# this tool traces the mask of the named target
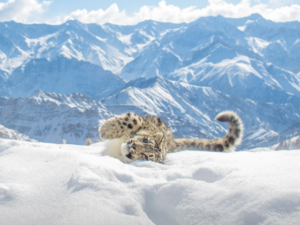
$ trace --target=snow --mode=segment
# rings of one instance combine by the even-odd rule
[[[247,26],[248,25],[255,22],[256,21],[250,20],[246,20],[248,21],[244,24],[246,25],[236,27],[241,31],[244,32],[246,30]]]
[[[84,61],[85,59],[82,54],[82,53],[75,49],[73,45],[72,40],[68,40],[67,44],[62,46],[60,50],[60,54],[67,58],[68,59],[74,58],[78,60],[79,61],[83,60]]]
[[[300,39],[297,39],[294,43],[293,45],[295,45],[299,43],[300,41]]]
[[[25,135],[21,134],[18,132],[12,129],[9,129],[0,124],[0,138],[9,139],[20,140],[24,141],[37,142],[36,140],[32,139],[29,137]]]
[[[254,53],[258,53],[259,55],[263,56],[263,55],[262,51],[270,45],[271,43],[261,39],[253,37],[250,37],[245,39],[247,40],[249,45],[252,49]]]
[[[107,46],[106,54],[110,55],[110,57],[106,60],[101,61],[103,69],[111,71],[115,74],[119,74],[124,66],[128,63],[132,61],[134,58],[122,53],[116,48],[112,46]]]
[[[28,38],[25,36],[23,36],[28,47],[35,47],[39,45],[45,47],[46,47],[48,43],[47,43],[49,39],[53,38],[57,38],[59,34],[59,32],[57,32],[43,36],[39,38],[32,39]]]
[[[278,135],[277,133],[271,130],[270,131],[265,129],[262,127],[260,127],[260,128],[256,130],[256,132],[250,135],[249,135],[248,139],[264,140],[268,140],[268,138]]]
[[[108,39],[104,39],[98,36],[94,35],[93,34],[94,37],[103,42],[106,42],[107,40]]]
[[[5,55],[0,53],[1,60],[0,69],[8,73],[9,74],[11,74],[14,69],[20,66],[25,62],[29,55],[30,54],[26,52],[17,47],[16,47],[18,54],[13,57],[10,58]]]
[[[244,32],[247,27],[248,26],[240,26],[236,28],[240,29],[239,30],[243,32],[243,30]]]
[[[162,50],[168,52],[166,53],[171,53],[172,54],[176,57],[177,57],[180,62],[182,62],[182,60],[180,56],[176,54],[171,50],[167,47],[165,45],[164,47],[163,45]],[[171,43],[170,46],[172,46]]]
[[[300,147],[300,136],[296,136],[287,140],[283,140],[278,144],[273,146],[274,149],[277,150],[281,150],[286,149],[290,150],[299,149]]]
[[[149,35],[144,31],[143,30],[139,30],[139,33],[144,36],[149,40],[142,44],[136,44],[136,46],[138,50],[139,52],[140,50],[140,52],[154,40],[155,40],[155,38]]]
[[[280,151],[274,151],[270,149],[256,149],[251,152],[219,153],[200,151],[184,151],[168,154],[165,164],[160,164],[148,161],[139,161],[129,164],[125,164],[114,158],[107,156],[101,156],[104,146],[102,142],[89,146],[61,145],[41,143],[34,143],[0,139],[0,223],[12,225],[17,224],[297,224],[300,218],[300,195],[298,173],[300,167],[299,160],[300,150]]]
[[[131,42],[131,40],[133,33],[128,35],[123,35],[120,33],[116,33],[117,34],[117,38],[124,44],[129,45],[133,44]]]

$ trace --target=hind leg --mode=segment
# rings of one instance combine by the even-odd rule
[[[125,135],[130,135],[134,133],[141,127],[143,120],[144,119],[140,116],[133,113],[128,113],[120,116],[111,118],[106,121],[99,129],[100,136],[103,140],[106,139],[110,139],[119,138]]]

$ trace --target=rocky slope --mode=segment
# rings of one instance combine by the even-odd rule
[[[22,134],[17,131],[10,129],[7,128],[2,125],[0,125],[0,138],[5,139],[10,139],[23,141],[36,142],[37,142],[36,140],[32,139],[26,135]]]
[[[220,17],[205,17],[188,24],[175,24],[146,21],[133,26],[83,24],[77,21],[69,21],[60,25],[32,24],[32,25],[9,22],[0,23],[0,97],[0,123],[11,129],[16,130],[40,141],[59,143],[65,138],[68,143],[83,144],[88,137],[94,140],[98,137],[97,128],[109,117],[130,111],[143,115],[157,115],[168,123],[176,137],[191,137],[216,138],[225,134],[227,126],[213,120],[220,111],[233,110],[240,114],[245,124],[245,136],[242,148],[270,145],[295,133],[296,125],[299,121],[300,95],[300,68],[298,64],[300,43],[299,22],[285,23],[277,23],[267,20],[256,14],[245,18],[231,19]]]
[[[6,126],[17,130],[39,141],[57,143],[64,139],[69,143],[76,144],[83,144],[88,137],[94,141],[98,138],[98,127],[107,119],[113,116],[132,111],[144,116],[153,115],[162,118],[169,126],[177,138],[182,137],[217,138],[225,135],[228,128],[227,124],[217,122],[213,119],[220,111],[231,110],[236,111],[242,118],[245,128],[245,134],[243,144],[239,149],[246,149],[250,147],[267,146],[277,143],[281,132],[288,129],[299,121],[300,110],[291,104],[282,105],[278,104],[259,102],[227,95],[208,87],[201,87],[180,82],[171,81],[163,77],[139,78],[109,92],[103,93],[109,96],[99,96],[100,100],[95,100],[80,94],[65,95],[46,93],[38,91],[25,98],[10,98],[4,97],[0,98],[0,123]]]

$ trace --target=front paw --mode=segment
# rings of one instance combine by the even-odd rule
[[[126,113],[128,114],[124,114],[121,116],[108,119],[99,129],[100,137],[105,140],[106,139],[110,139],[119,138],[125,135],[129,136],[129,135],[133,133],[141,126],[142,122],[142,117],[139,116],[133,113]]]
[[[124,136],[124,131],[119,124],[118,120],[116,117],[108,120],[99,128],[99,134],[101,139],[103,140],[108,139],[112,139],[119,138],[123,136]]]

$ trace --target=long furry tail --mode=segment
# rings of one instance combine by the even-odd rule
[[[221,122],[227,122],[229,125],[229,129],[225,137],[222,138],[209,140],[210,139],[191,139],[187,138],[179,139],[175,139],[176,151],[184,149],[205,150],[225,152],[234,151],[236,146],[240,144],[243,136],[243,124],[239,116],[235,112],[229,111],[225,111],[217,115],[215,119]]]

